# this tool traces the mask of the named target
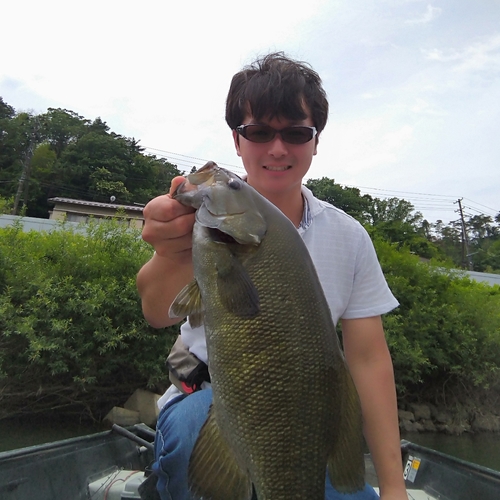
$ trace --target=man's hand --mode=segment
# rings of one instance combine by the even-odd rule
[[[179,264],[187,264],[191,259],[192,237],[192,231],[194,223],[194,209],[183,205],[172,198],[173,191],[186,179],[183,177],[175,177],[172,182],[169,194],[159,196],[150,201],[143,210],[145,223],[142,234],[142,238],[153,246],[158,256],[167,258]]]

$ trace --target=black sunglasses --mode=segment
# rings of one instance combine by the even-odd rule
[[[266,143],[272,141],[275,137],[279,133],[283,141],[290,144],[304,144],[310,141],[317,135],[317,131],[315,127],[303,126],[292,126],[277,130],[267,125],[250,124],[246,125],[241,125],[236,128],[237,133],[249,141],[257,143]]]

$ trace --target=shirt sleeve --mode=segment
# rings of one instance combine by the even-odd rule
[[[355,319],[376,316],[387,313],[399,305],[398,302],[392,293],[385,279],[372,242],[366,230],[362,228],[360,240],[356,256],[352,289],[347,306],[340,318],[347,319]]]

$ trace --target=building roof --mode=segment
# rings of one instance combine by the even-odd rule
[[[121,209],[125,209],[125,210],[142,212],[144,207],[139,205],[127,205],[107,203],[99,202],[84,200],[80,200],[68,198],[60,197],[49,198],[48,201],[54,203],[64,203],[90,207],[95,207],[112,209],[116,210]]]

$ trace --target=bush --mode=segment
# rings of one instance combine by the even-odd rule
[[[376,241],[376,248],[389,285],[400,303],[400,307],[385,316],[384,323],[393,359],[398,390],[402,397],[420,398],[425,388],[427,396],[444,391],[446,387],[487,388],[496,382],[500,368],[500,287],[472,281],[440,266],[423,262],[405,250],[395,251],[388,242]]]
[[[136,272],[151,255],[151,248],[141,240],[139,233],[130,231],[116,219],[102,223],[94,222],[77,231],[65,226],[51,232],[23,232],[20,225],[0,229],[0,385],[1,417],[52,410],[85,412],[97,420],[114,405],[119,404],[138,387],[164,389],[167,379],[165,360],[177,332],[176,327],[160,331],[150,328],[143,318],[135,283]]]

